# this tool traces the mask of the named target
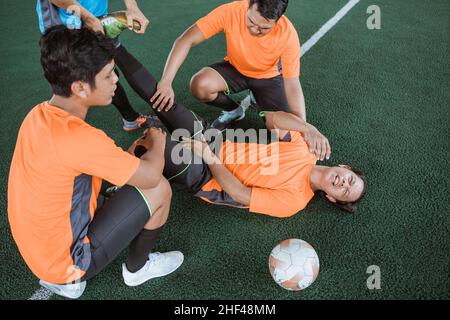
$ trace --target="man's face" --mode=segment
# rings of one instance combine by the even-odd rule
[[[89,105],[96,106],[103,106],[111,104],[114,93],[117,87],[118,78],[114,70],[115,64],[113,60],[105,66],[95,77],[95,89],[90,88],[90,92],[88,96],[89,100]]]
[[[252,36],[261,37],[267,34],[272,30],[276,23],[276,20],[268,20],[259,13],[257,9],[257,4],[255,4],[248,9],[247,13],[246,22],[247,28]]]
[[[359,199],[363,191],[364,187],[364,181],[357,175],[353,171],[349,170],[347,166],[337,166],[328,168],[326,172],[323,177],[322,186],[324,186],[323,190],[331,201],[333,199],[344,202],[353,202]]]

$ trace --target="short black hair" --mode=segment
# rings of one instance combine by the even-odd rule
[[[41,53],[41,64],[43,68],[45,77],[50,84],[54,94],[66,97],[70,97],[72,93],[71,88],[72,83],[76,81],[84,81],[95,89],[95,77],[114,57],[115,51],[115,47],[111,40],[106,38],[101,32],[96,33],[87,28],[77,29],[69,29],[62,25],[58,25],[51,28],[42,36],[39,42]]]
[[[326,196],[326,194],[324,191],[320,191],[320,193],[323,197],[326,200],[331,204],[345,211],[352,213],[356,213],[358,205],[358,204],[367,192],[367,183],[365,178],[365,174],[362,171],[355,168],[347,164],[343,164],[350,170],[353,171],[356,175],[362,179],[364,185],[361,194],[358,199],[352,202],[347,202],[338,200],[335,202],[330,201]]]
[[[266,19],[271,20],[278,20],[285,12],[287,8],[289,0],[249,0],[249,8],[256,4],[258,12]]]

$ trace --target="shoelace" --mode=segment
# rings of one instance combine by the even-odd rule
[[[160,252],[154,252],[149,255],[149,263],[146,264],[146,271],[151,267],[162,260],[161,258],[164,257]]]

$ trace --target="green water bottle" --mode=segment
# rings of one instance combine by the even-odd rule
[[[125,29],[128,29],[127,17],[126,16],[126,11],[117,11],[109,14],[105,16],[100,18],[100,22],[102,23],[106,37],[113,39],[118,37]],[[133,30],[141,30],[141,24],[137,21],[133,19]]]

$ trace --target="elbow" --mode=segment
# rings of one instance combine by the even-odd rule
[[[251,193],[250,189],[248,190],[247,191],[248,187],[247,189],[243,190],[240,192],[234,192],[231,194],[230,195],[233,200],[245,206],[249,206],[250,205]]]
[[[192,40],[188,34],[186,33],[184,33],[178,37],[175,41],[174,44],[174,48],[177,47],[187,48],[188,50],[194,46],[194,44]]]

